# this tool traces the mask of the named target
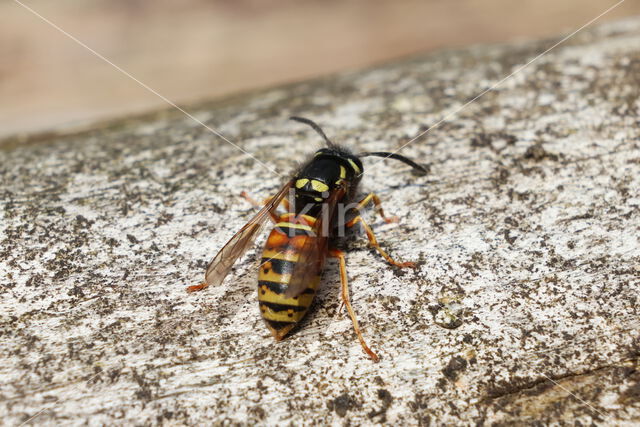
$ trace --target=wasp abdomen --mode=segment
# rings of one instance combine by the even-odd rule
[[[307,239],[316,239],[312,232],[312,228],[315,223],[315,218],[305,215],[297,217],[291,213],[280,216],[279,222],[270,233],[263,251],[258,280],[258,294],[261,313],[276,340],[281,340],[305,315],[314,298],[320,279],[321,265],[318,265],[318,271],[307,284],[306,288],[295,297],[286,297],[293,271],[300,257],[300,250],[309,243]]]

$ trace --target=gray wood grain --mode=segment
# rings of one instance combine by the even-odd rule
[[[390,269],[360,235],[346,241],[352,301],[367,340],[383,359],[376,365],[365,357],[339,304],[337,265],[328,266],[315,308],[296,334],[276,344],[261,321],[254,290],[259,242],[220,287],[189,295],[184,288],[201,280],[206,262],[256,211],[238,195],[244,189],[257,199],[275,191],[284,179],[264,169],[256,161],[175,111],[163,111],[103,124],[84,132],[5,140],[0,147],[0,313],[0,413],[8,425],[30,420],[36,424],[276,424],[403,424],[551,422],[628,424],[640,419],[638,359],[640,320],[637,303],[639,283],[640,128],[639,124],[640,18],[607,24],[579,34],[402,150],[430,167],[428,177],[415,176],[401,163],[366,158],[362,192],[377,191],[389,213],[401,217],[399,224],[387,224],[368,214],[382,246],[399,259],[419,262],[416,272]],[[551,46],[559,39],[443,51],[370,69],[272,89],[188,108],[194,115],[284,176],[322,143],[313,132],[286,118],[295,113],[318,121],[330,137],[359,151],[394,150]]]

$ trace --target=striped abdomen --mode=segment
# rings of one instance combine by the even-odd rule
[[[317,238],[310,235],[311,229],[315,222],[315,218],[305,215],[297,218],[292,212],[280,216],[279,222],[270,233],[263,252],[258,279],[258,294],[261,313],[266,322],[269,329],[277,340],[281,340],[305,315],[314,298],[320,279],[323,259],[319,260],[317,268],[307,286],[298,296],[286,299],[285,294],[291,281],[291,275],[300,256],[300,250],[305,244],[307,240]]]

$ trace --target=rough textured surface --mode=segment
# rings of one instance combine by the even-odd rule
[[[362,191],[377,190],[389,212],[403,218],[398,225],[370,219],[383,246],[399,259],[419,261],[417,272],[390,269],[359,236],[347,242],[352,298],[369,343],[383,358],[377,365],[365,358],[344,315],[335,315],[339,305],[337,266],[330,264],[314,310],[296,334],[276,345],[261,322],[255,296],[256,257],[261,242],[240,262],[222,286],[196,295],[185,294],[185,286],[200,281],[208,259],[255,211],[237,195],[245,189],[258,198],[273,192],[283,180],[184,116],[169,112],[114,123],[75,135],[50,135],[34,141],[4,141],[1,155],[1,281],[0,412],[7,423],[20,423],[37,414],[36,423],[60,424],[255,422],[391,423],[395,424],[548,422],[627,423],[640,420],[639,317],[640,124],[639,120],[640,18],[596,28],[576,36],[402,151],[430,165],[430,176],[413,176],[403,164],[367,159]],[[394,149],[551,45],[552,41],[441,52],[375,69],[289,86],[195,108],[196,116],[284,175],[321,143],[313,132],[285,119],[293,113],[317,119],[335,140],[366,151]]]

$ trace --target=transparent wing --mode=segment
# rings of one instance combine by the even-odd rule
[[[208,286],[220,285],[231,269],[233,265],[247,250],[252,244],[273,210],[278,206],[287,193],[293,182],[289,180],[280,190],[239,232],[234,235],[208,264],[205,275],[205,284]]]
[[[313,233],[305,241],[304,245],[300,250],[300,254],[292,273],[288,288],[285,294],[285,298],[292,298],[301,294],[315,277],[320,274],[328,249],[329,237],[329,233],[331,229],[331,224],[326,224],[322,221],[330,221],[334,214],[337,202],[344,193],[342,188],[332,194],[323,205],[323,214],[316,221],[313,228]]]

